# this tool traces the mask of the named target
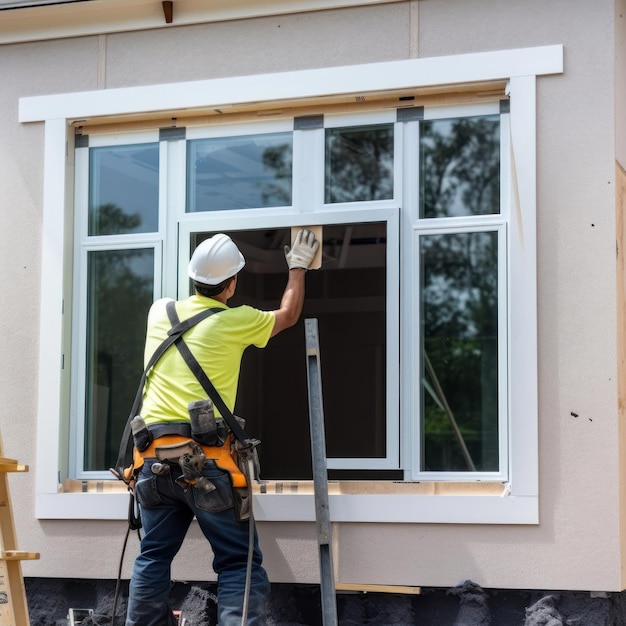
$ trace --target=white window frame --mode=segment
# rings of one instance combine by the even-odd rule
[[[539,47],[294,72],[183,83],[20,98],[19,122],[45,122],[41,298],[42,305],[39,371],[46,374],[39,379],[36,476],[36,516],[43,519],[126,519],[128,499],[126,493],[62,493],[58,477],[67,463],[62,434],[67,431],[66,379],[63,375],[63,355],[68,353],[68,318],[64,315],[63,304],[71,295],[71,269],[68,265],[68,235],[73,217],[74,141],[71,120],[126,114],[146,114],[160,110],[177,110],[272,101],[312,99],[330,95],[367,93],[507,79],[511,101],[512,220],[517,222],[517,236],[510,237],[509,304],[511,331],[509,337],[510,459],[509,482],[501,497],[485,495],[337,494],[330,495],[330,519],[339,522],[384,522],[538,524],[536,225],[536,76],[563,73],[563,49],[562,45]],[[262,494],[254,497],[257,520],[312,521],[316,518],[313,495]],[[412,262],[407,247],[403,246],[401,265]]]
[[[110,474],[102,472],[85,471],[83,453],[85,425],[87,313],[83,304],[87,301],[88,283],[87,272],[89,252],[96,251],[140,249],[152,249],[154,253],[154,299],[161,296],[161,276],[164,229],[165,206],[159,206],[159,230],[145,233],[114,235],[88,235],[89,173],[89,152],[91,148],[119,145],[128,146],[128,137],[124,135],[114,135],[106,138],[94,137],[89,146],[75,150],[75,162],[76,190],[74,200],[74,255],[72,313],[75,327],[72,333],[71,350],[72,374],[71,378],[70,417],[69,432],[70,438],[69,461],[69,474],[79,479],[109,478]],[[133,134],[132,144],[159,143],[157,130]],[[166,181],[161,167],[159,184],[162,188]]]
[[[441,226],[433,228],[420,227],[412,230],[412,250],[414,261],[409,272],[414,285],[419,284],[420,237],[425,236],[458,233],[473,233],[496,232],[498,240],[498,411],[499,471],[426,471],[421,469],[422,429],[421,409],[422,385],[411,385],[408,381],[409,375],[416,381],[420,373],[420,355],[421,345],[418,296],[412,299],[406,308],[410,310],[412,324],[410,334],[405,340],[405,344],[416,348],[408,352],[407,359],[412,364],[403,374],[405,397],[408,397],[409,414],[414,416],[415,428],[413,428],[412,452],[408,457],[410,465],[406,472],[408,480],[426,481],[485,482],[507,482],[509,478],[508,449],[508,425],[509,409],[507,405],[507,343],[506,301],[507,287],[505,275],[507,266],[506,224],[498,219],[498,223],[482,226]],[[405,426],[410,427],[409,421],[405,419]]]
[[[405,184],[410,181],[404,192],[403,211],[404,227],[403,246],[410,261],[403,265],[402,287],[403,293],[410,293],[411,285],[419,285],[420,269],[420,238],[425,235],[451,233],[498,232],[498,450],[499,470],[490,472],[428,471],[421,470],[421,418],[412,416],[421,416],[422,385],[410,384],[420,376],[420,335],[419,296],[403,299],[402,317],[406,322],[402,329],[403,344],[418,348],[403,351],[401,383],[404,411],[403,430],[407,433],[403,441],[403,458],[408,460],[405,479],[411,481],[499,482],[506,483],[510,478],[509,447],[509,420],[519,418],[508,402],[509,347],[507,341],[511,327],[508,317],[509,255],[508,236],[517,237],[519,224],[511,223],[510,154],[510,114],[500,112],[500,104],[496,102],[470,105],[453,105],[424,108],[424,120],[455,119],[471,116],[498,115],[500,119],[500,191],[499,214],[436,218],[419,218],[419,176],[410,177],[405,173]],[[405,170],[419,173],[418,155],[413,147],[419,142],[417,121],[405,125]]]
[[[328,469],[357,469],[378,470],[399,469],[399,450],[398,446],[400,422],[399,407],[399,368],[392,366],[399,361],[398,333],[399,301],[397,289],[386,289],[386,315],[388,320],[386,326],[386,453],[384,457],[358,458],[327,457]],[[272,227],[279,228],[370,222],[385,223],[387,230],[387,284],[393,285],[399,282],[399,211],[397,207],[388,206],[361,211],[344,208],[337,211],[308,213],[292,212],[275,215],[270,218]],[[189,246],[190,235],[196,232],[250,230],[268,227],[268,214],[260,215],[255,211],[237,218],[224,212],[184,221],[179,224],[179,260],[178,265],[180,290],[178,298],[188,297],[186,267],[191,253]]]
[[[292,118],[284,121],[242,123],[214,128],[190,128],[181,142],[218,136],[231,137],[293,130],[294,184],[292,206],[208,212],[185,213],[186,202],[184,197],[179,197],[175,203],[179,210],[176,217],[178,224],[178,261],[166,264],[178,268],[178,293],[170,295],[182,298],[189,296],[186,269],[191,252],[189,245],[190,235],[196,232],[250,230],[269,227],[280,228],[366,222],[385,222],[387,229],[387,285],[394,285],[399,283],[399,202],[396,198],[402,185],[399,159],[394,160],[393,197],[388,199],[366,202],[324,204],[324,173],[325,129],[379,124],[396,124],[396,110],[355,114],[325,115],[323,127],[312,130],[294,130]],[[398,469],[400,461],[398,442],[400,429],[399,396],[399,371],[394,365],[399,361],[398,333],[399,299],[397,290],[388,289],[386,295],[386,423],[386,452],[383,458],[327,458],[328,469],[358,469],[377,470]],[[395,155],[401,154],[401,133],[395,132]],[[304,164],[303,154],[308,155],[307,163],[310,167],[306,176],[298,171]]]

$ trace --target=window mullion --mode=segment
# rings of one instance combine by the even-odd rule
[[[324,175],[324,127],[312,129],[300,130],[294,130],[293,135],[293,206],[295,211],[299,213],[311,213],[323,205]]]
[[[177,268],[178,242],[178,225],[181,218],[185,213],[186,189],[186,140],[160,141],[160,161],[162,165],[160,172],[159,187],[159,233],[163,248],[162,281],[155,281],[155,299],[164,296],[176,298],[181,297],[181,293],[187,294],[187,283],[179,285]]]
[[[400,300],[400,383],[401,387],[400,416],[401,450],[401,466],[404,470],[406,480],[413,480],[419,470],[419,424],[420,406],[414,390],[419,384],[419,366],[418,351],[413,347],[419,345],[419,274],[417,238],[413,230],[418,219],[419,203],[419,169],[418,164],[419,122],[411,121],[400,124],[403,134],[402,149],[402,204],[400,214],[400,280],[399,284]]]

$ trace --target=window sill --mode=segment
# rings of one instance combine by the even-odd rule
[[[501,483],[422,483],[342,482],[329,484],[329,498],[331,521],[349,523],[450,523],[473,524],[538,524],[538,497],[534,495],[508,495]],[[126,520],[128,510],[128,495],[125,487],[120,481],[66,481],[59,493],[37,494],[37,519],[67,519]],[[254,510],[258,522],[315,522],[315,505],[312,482],[293,482],[268,483],[255,486]]]

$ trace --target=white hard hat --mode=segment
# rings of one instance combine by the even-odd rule
[[[216,285],[238,273],[245,266],[245,259],[233,241],[228,235],[220,233],[200,243],[193,253],[188,268],[188,275],[192,280],[209,285]]]

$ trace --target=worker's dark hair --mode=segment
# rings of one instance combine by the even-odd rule
[[[227,279],[216,285],[209,285],[194,280],[194,287],[197,293],[202,296],[207,297],[212,297],[218,295],[225,289],[232,277],[227,278]]]

